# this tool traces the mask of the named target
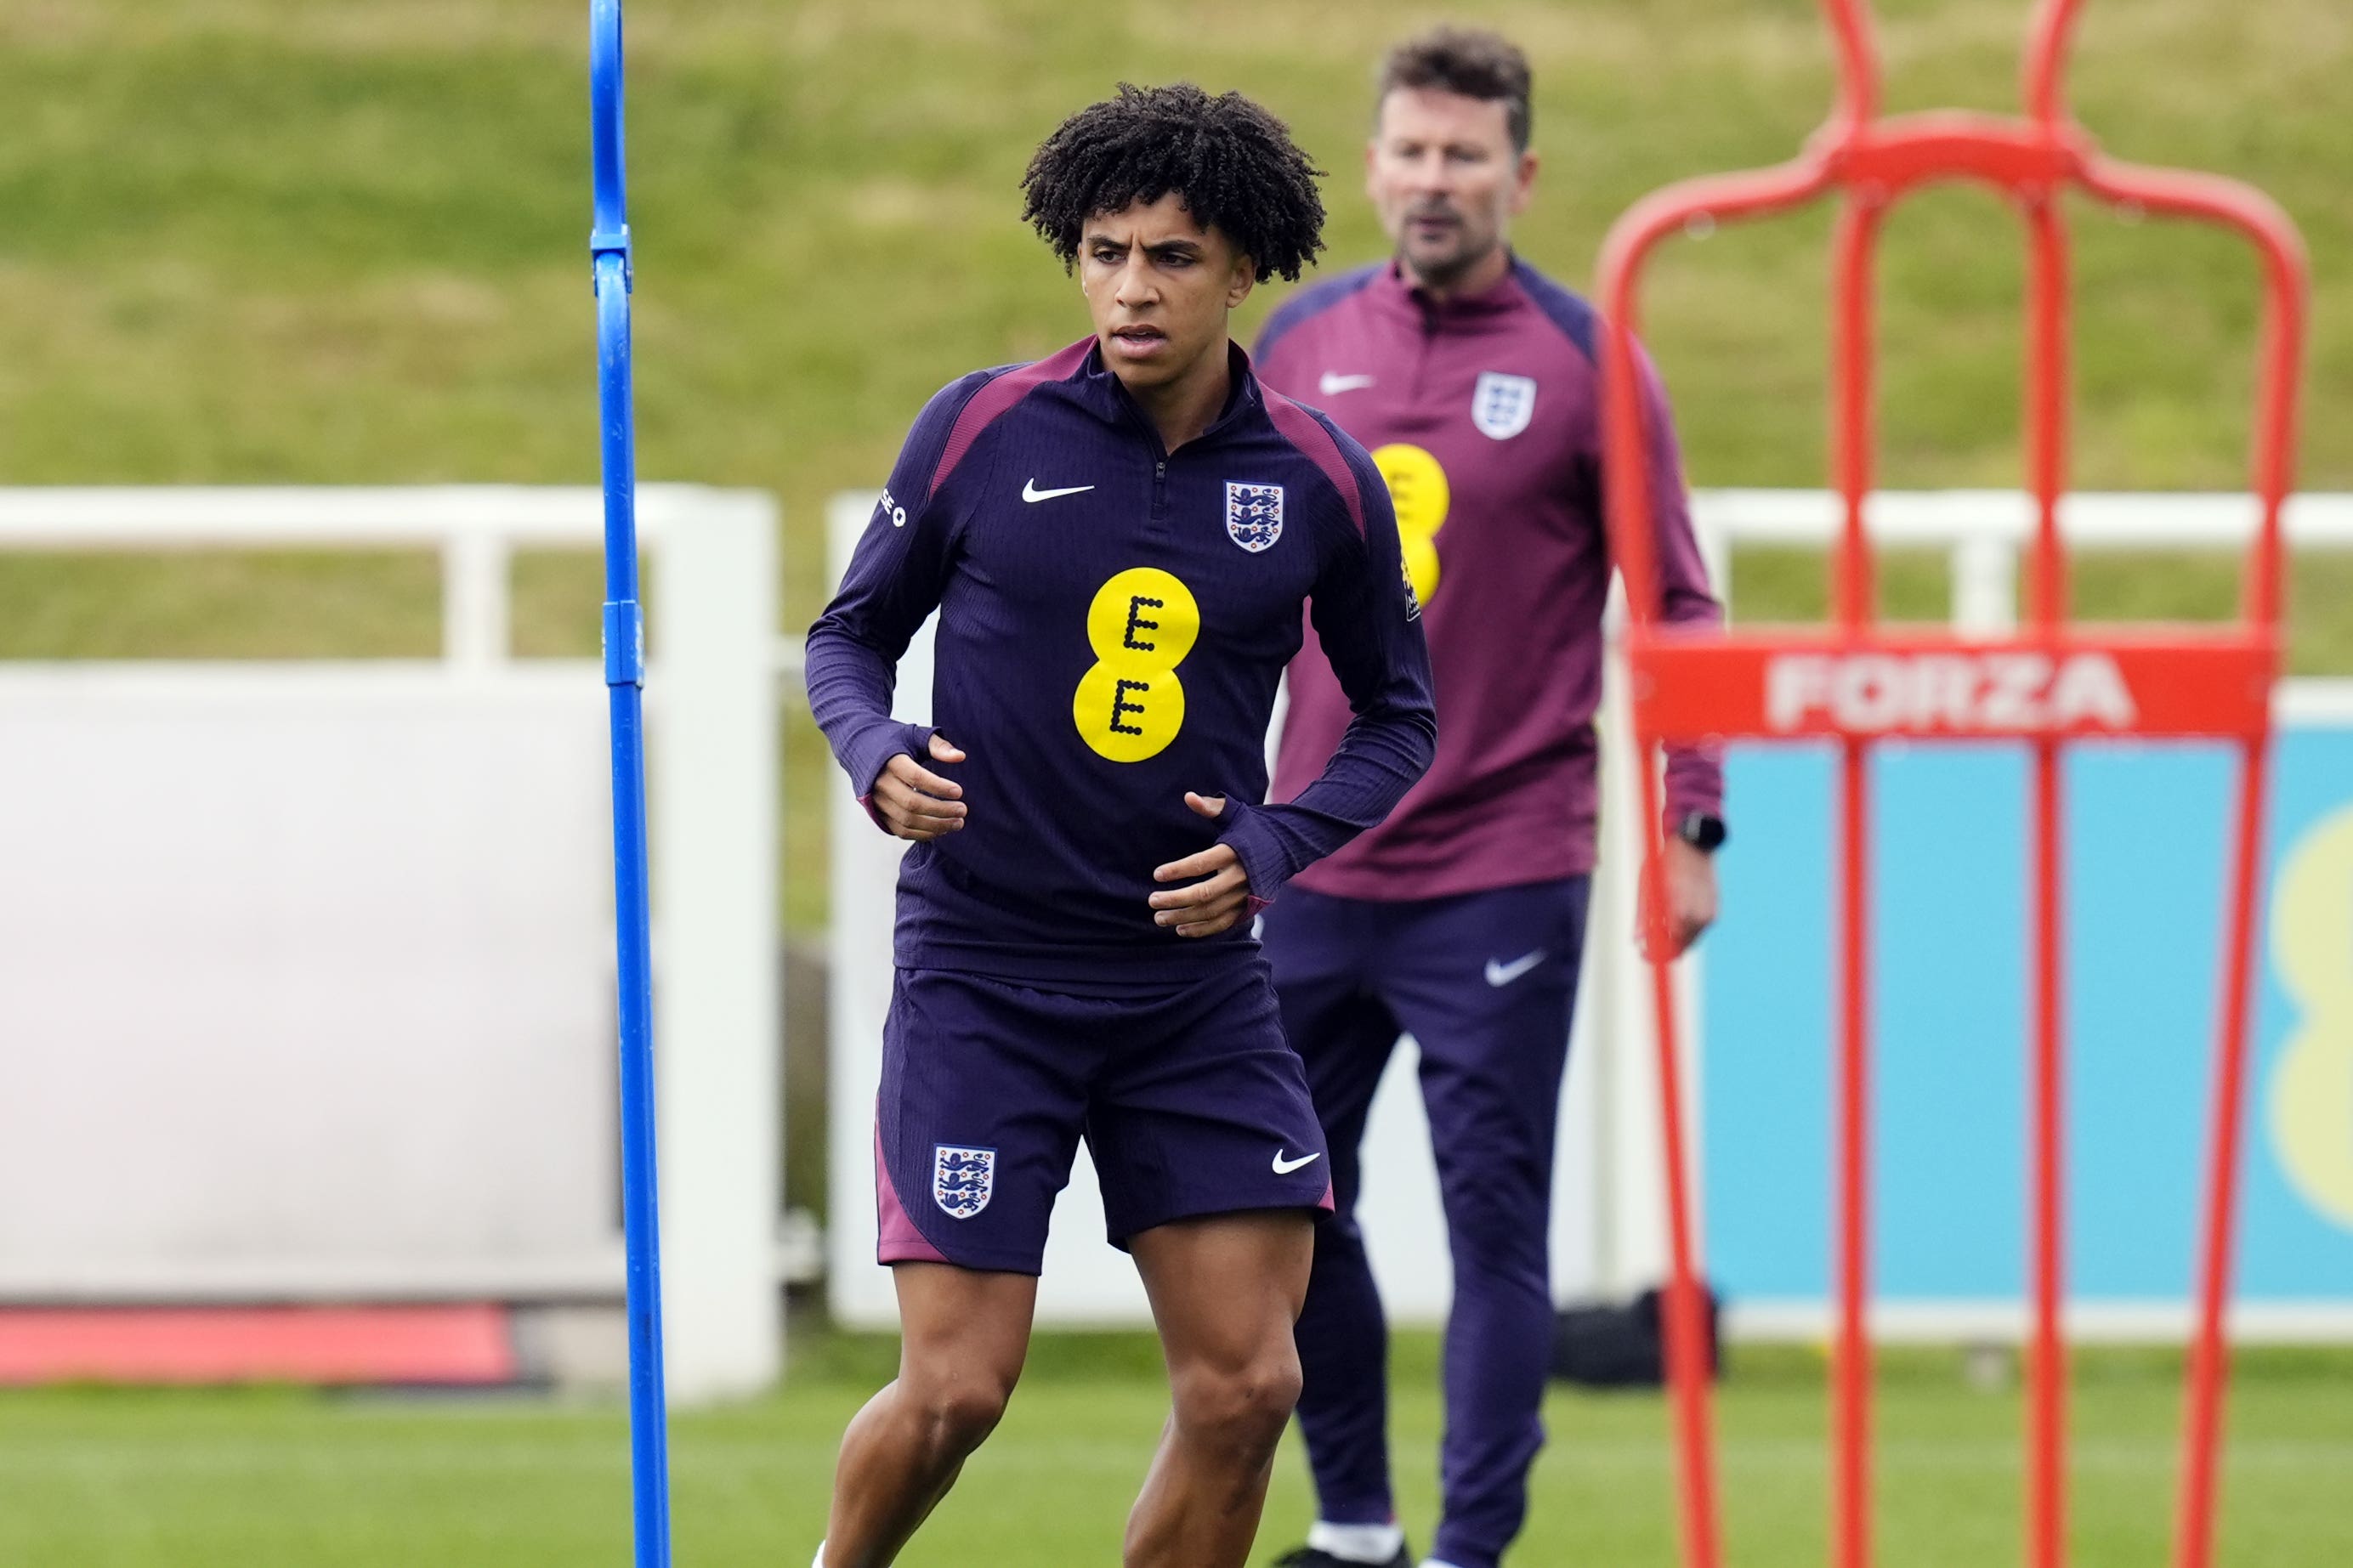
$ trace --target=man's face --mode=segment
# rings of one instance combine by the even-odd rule
[[[1150,204],[1135,204],[1122,212],[1094,215],[1083,227],[1078,268],[1104,362],[1130,390],[1142,392],[1172,383],[1208,353],[1224,353],[1229,311],[1246,299],[1255,281],[1255,266],[1220,231],[1200,226],[1173,192]]]
[[[1427,282],[1442,285],[1459,278],[1508,240],[1510,219],[1526,207],[1537,159],[1513,148],[1504,102],[1474,99],[1435,89],[1398,89],[1386,96],[1367,153],[1367,190],[1385,229],[1412,272]]]

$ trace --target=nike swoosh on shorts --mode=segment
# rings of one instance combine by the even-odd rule
[[[1486,963],[1484,973],[1485,983],[1495,989],[1509,985],[1535,968],[1546,956],[1545,950],[1536,950],[1507,963],[1490,959]]]

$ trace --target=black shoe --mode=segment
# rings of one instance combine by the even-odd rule
[[[1409,1545],[1402,1545],[1395,1557],[1385,1563],[1368,1565],[1335,1557],[1325,1552],[1303,1545],[1274,1560],[1270,1568],[1414,1568],[1415,1562]]]

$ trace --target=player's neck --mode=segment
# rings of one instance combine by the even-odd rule
[[[1168,381],[1144,387],[1128,385],[1127,389],[1159,436],[1165,452],[1171,453],[1204,434],[1217,421],[1231,393],[1232,374],[1229,344],[1221,338],[1182,373]]]
[[[1500,243],[1457,271],[1426,274],[1402,257],[1398,262],[1407,282],[1434,300],[1442,300],[1477,296],[1497,286],[1510,269],[1513,257],[1508,246]]]

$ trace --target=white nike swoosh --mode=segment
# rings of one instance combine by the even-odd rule
[[[1374,385],[1377,378],[1370,374],[1337,374],[1327,372],[1322,374],[1319,384],[1321,394],[1327,396],[1348,391],[1365,388]]]
[[[1279,1150],[1272,1163],[1272,1171],[1278,1174],[1288,1174],[1303,1167],[1321,1158],[1321,1152],[1314,1152],[1295,1160],[1286,1160],[1282,1151]]]
[[[1039,490],[1036,489],[1034,478],[1025,483],[1022,497],[1025,501],[1034,504],[1040,501],[1091,490],[1097,487],[1092,485]]]
[[[1546,956],[1545,950],[1536,950],[1505,964],[1491,959],[1485,963],[1484,979],[1491,987],[1501,988],[1509,985],[1535,968]]]

